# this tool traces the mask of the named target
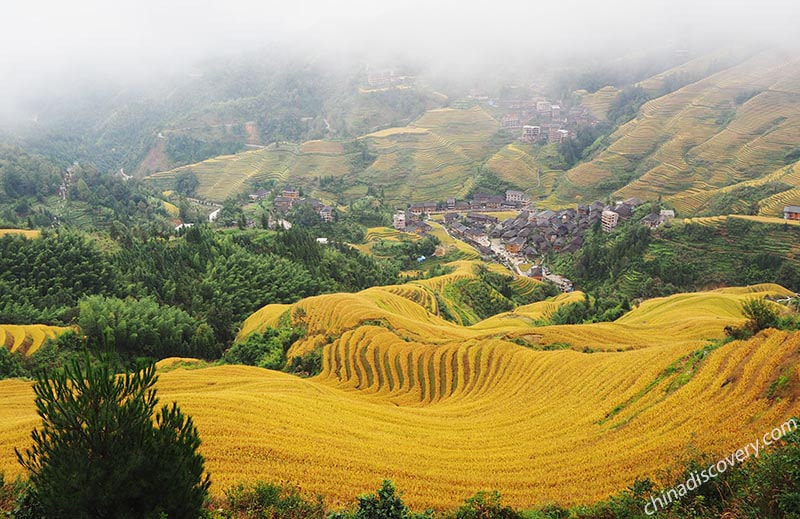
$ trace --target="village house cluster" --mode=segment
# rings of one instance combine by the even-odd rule
[[[574,253],[583,246],[585,233],[597,223],[604,232],[612,232],[620,223],[632,218],[637,207],[643,204],[642,200],[634,197],[608,205],[598,201],[588,205],[580,205],[555,211],[547,209],[538,211],[530,207],[529,199],[522,192],[510,190],[503,196],[478,194],[470,201],[459,202],[449,198],[447,203],[432,203],[415,204],[406,211],[398,212],[394,218],[394,225],[396,229],[423,234],[431,229],[423,220],[433,213],[444,213],[444,223],[450,234],[473,245],[485,256],[499,259],[504,263],[516,265],[537,260],[549,252],[562,253]],[[568,279],[550,272],[542,265],[535,265],[526,275],[551,281],[565,291],[572,290],[572,282]],[[662,209],[658,212],[649,214],[639,221],[643,225],[652,228],[670,224],[675,215],[674,210]],[[516,215],[501,221],[489,212],[504,209],[518,211]]]
[[[511,133],[518,133],[520,141],[528,143],[559,143],[574,136],[574,131],[577,126],[596,122],[589,114],[588,110],[582,107],[574,107],[564,111],[559,102],[553,103],[544,99],[533,99],[531,100],[516,100],[498,101],[497,104],[509,112],[501,118],[501,125],[502,129]]]
[[[465,201],[451,197],[443,202],[436,202],[432,201],[412,204],[404,211],[398,211],[393,217],[393,225],[395,229],[411,232],[428,232],[424,225],[418,225],[423,222],[424,218],[437,213],[446,213],[446,219],[460,211],[476,212],[514,210],[521,210],[528,206],[530,199],[524,192],[516,190],[506,190],[505,195],[483,194],[475,194],[471,200]]]
[[[637,198],[631,198],[610,206],[597,201],[589,205],[579,205],[575,208],[566,208],[558,211],[548,210],[535,211],[529,210],[520,212],[515,218],[509,218],[495,225],[488,233],[489,239],[499,239],[507,253],[523,256],[532,259],[550,252],[575,252],[583,245],[585,232],[599,221],[604,231],[611,232],[619,223],[632,217],[634,208],[643,203]]]
[[[286,212],[299,205],[308,204],[320,217],[325,222],[332,222],[334,219],[334,208],[321,202],[320,200],[309,197],[301,197],[299,190],[291,187],[282,189],[281,194],[273,199],[273,206],[277,211]],[[268,190],[260,189],[249,195],[250,201],[259,201],[267,199],[271,193]]]
[[[398,70],[391,68],[381,68],[369,67],[367,71],[367,84],[373,88],[386,88],[396,86],[404,86],[413,85],[415,81],[415,77],[402,74]]]

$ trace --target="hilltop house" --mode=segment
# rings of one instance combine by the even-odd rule
[[[300,197],[300,193],[298,189],[292,188],[286,188],[282,190],[281,195],[283,197],[293,199],[297,199]]]
[[[652,229],[657,228],[661,224],[661,220],[659,215],[654,213],[650,213],[641,219],[640,223],[645,226]]]
[[[269,191],[265,189],[259,189],[253,193],[249,195],[249,199],[253,201],[258,201],[266,199],[269,195]]]
[[[784,219],[789,220],[800,220],[800,206],[785,206],[784,209]]]
[[[397,82],[399,78],[395,70],[389,68],[381,69],[374,69],[370,68],[367,73],[367,81],[370,87],[387,87]]]
[[[616,212],[612,210],[608,209],[602,211],[601,218],[601,224],[603,232],[610,233],[618,224],[620,215]]]
[[[522,127],[522,125],[519,116],[513,114],[509,114],[502,118],[501,123],[503,129],[512,130],[516,130]]]
[[[543,278],[557,285],[562,292],[571,292],[573,289],[573,282],[567,278],[560,275],[554,274],[547,274]]]
[[[452,227],[453,234],[457,236],[464,236],[468,229],[469,228],[460,223],[455,223]]]
[[[522,135],[520,139],[525,142],[533,142],[537,140],[540,136],[542,132],[540,126],[527,125],[523,126],[523,131]]]
[[[505,201],[513,203],[524,203],[528,202],[528,198],[524,192],[516,190],[507,190],[505,193]]]
[[[437,202],[425,202],[423,203],[417,203],[413,204],[409,207],[409,211],[413,214],[418,216],[423,215],[427,216],[436,211],[437,209]]]
[[[296,199],[288,197],[280,196],[276,196],[273,202],[275,208],[280,211],[287,211],[291,209]]]
[[[538,265],[534,265],[529,268],[527,274],[528,276],[538,280],[542,280],[544,275],[542,267]]]
[[[475,210],[486,209],[499,209],[506,200],[504,196],[500,195],[480,194],[475,194],[471,203],[470,207]]]

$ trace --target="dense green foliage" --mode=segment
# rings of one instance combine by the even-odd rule
[[[0,202],[4,202],[25,197],[45,197],[55,194],[62,180],[59,168],[42,157],[28,153],[21,149],[5,145],[0,145]]]
[[[514,184],[501,179],[494,173],[487,169],[482,169],[475,178],[475,182],[466,197],[469,198],[479,193],[498,194],[503,193],[507,190],[511,189],[515,190],[519,190],[520,188]]]
[[[176,177],[175,186],[175,190],[180,194],[186,196],[193,196],[200,184],[199,180],[193,172],[186,170],[179,172]]]
[[[392,212],[391,208],[383,204],[382,197],[374,193],[372,189],[369,189],[370,194],[351,202],[345,216],[345,220],[369,227],[389,225],[392,220]]]
[[[29,323],[38,322],[55,324],[60,321],[68,322],[80,298],[86,294],[110,295],[119,279],[109,255],[101,250],[99,244],[83,234],[70,232],[44,233],[41,238],[31,240],[19,235],[7,235],[0,238],[0,322],[15,323]]]
[[[551,324],[577,324],[595,322],[606,322],[615,320],[631,309],[630,301],[625,296],[603,293],[603,297],[590,297],[587,293],[582,301],[570,303],[559,307],[550,318]]]
[[[151,297],[139,299],[128,298],[124,299],[89,296],[80,301],[78,323],[82,332],[91,342],[99,344],[106,350],[114,351],[124,357],[146,356],[152,358],[163,358],[173,356],[212,358],[220,354],[212,330],[208,326],[199,322],[182,309],[160,305]]]
[[[748,214],[753,215],[758,214],[759,206],[758,200],[763,200],[775,194],[791,189],[792,186],[781,182],[768,182],[768,183],[756,186],[747,186],[741,187],[722,193],[715,195],[701,214],[714,215],[743,214]]]
[[[465,504],[455,512],[455,519],[522,519],[522,515],[510,507],[502,505],[501,495],[496,491],[491,492],[481,491],[474,496],[465,500]]]
[[[12,353],[4,346],[0,348],[0,379],[19,377],[23,377],[26,373],[22,364],[22,355]]]
[[[647,298],[722,286],[741,286],[772,281],[795,291],[800,290],[800,266],[789,258],[789,246],[800,239],[800,229],[788,226],[764,224],[729,217],[717,227],[694,224],[681,225],[651,231],[633,222],[626,224],[609,234],[596,229],[588,233],[583,247],[573,255],[553,256],[554,268],[574,281],[581,289],[601,298],[614,295],[630,298]]]
[[[235,335],[239,325],[248,315],[266,304],[295,302],[301,298],[325,292],[352,291],[397,282],[398,266],[370,258],[347,246],[335,243],[322,246],[304,229],[265,233],[258,231],[219,233],[207,228],[192,227],[180,238],[168,239],[119,227],[114,240],[96,240],[75,231],[46,232],[36,240],[11,235],[0,238],[0,318],[3,322],[69,324],[74,319],[89,329],[91,337],[104,344],[126,344],[130,350],[119,353],[160,357],[174,355],[218,356]],[[218,346],[212,346],[212,335]]]
[[[565,164],[569,168],[577,164],[580,160],[587,159],[592,152],[602,147],[605,141],[604,137],[611,132],[612,128],[610,124],[606,123],[596,123],[598,124],[585,125],[578,127],[573,137],[563,140],[557,147],[558,151],[564,159]]]
[[[607,118],[618,125],[620,125],[633,119],[642,105],[653,97],[642,88],[637,86],[624,88],[614,99],[609,106],[607,114]]]
[[[34,378],[40,371],[49,371],[58,369],[79,357],[86,349],[87,341],[85,337],[72,331],[68,331],[53,339],[48,339],[32,355],[27,355],[17,352],[12,353],[6,348],[0,348],[0,379],[18,377]],[[118,367],[122,368],[122,363],[114,363]]]
[[[197,451],[201,441],[191,418],[184,415],[176,405],[164,406],[156,414],[155,364],[118,376],[107,361],[93,364],[88,355],[83,360],[70,363],[61,370],[40,373],[34,386],[36,408],[43,425],[32,432],[33,447],[16,453],[22,466],[30,472],[31,498],[40,508],[42,516],[54,518],[157,518],[163,516],[192,519],[200,515],[210,483],[208,475],[204,475],[204,459]]]
[[[277,370],[285,369],[286,363],[286,354],[293,343],[303,337],[305,331],[301,328],[293,328],[288,327],[274,328],[268,327],[261,333],[256,332],[249,335],[243,340],[236,343],[226,351],[222,358],[226,362],[234,364],[242,364]]]
[[[515,278],[511,275],[492,271],[483,265],[478,265],[476,269],[479,279],[484,283],[517,305],[525,305],[540,301],[557,295],[560,293],[558,289],[554,284],[547,282],[537,284],[533,290],[526,294],[522,294],[514,290],[512,284]]]
[[[374,254],[393,258],[398,262],[401,269],[407,270],[419,267],[417,259],[423,256],[427,257],[431,257],[440,243],[439,239],[433,236],[427,236],[419,240],[380,240],[372,245],[372,250]]]
[[[46,227],[62,225],[79,226],[86,229],[97,228],[108,228],[114,222],[129,225],[134,222],[141,223],[160,229],[165,229],[167,215],[160,201],[149,188],[139,181],[122,175],[100,171],[90,163],[61,166],[45,158],[14,147],[0,145],[0,225],[15,227]]]
[[[501,294],[496,290],[487,284],[479,280],[473,279],[458,280],[453,284],[452,289],[455,301],[462,306],[471,309],[481,321],[482,320],[498,313],[508,311],[514,308],[513,302]]]

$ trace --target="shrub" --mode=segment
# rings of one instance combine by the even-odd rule
[[[283,369],[286,363],[286,353],[293,343],[304,335],[304,330],[300,327],[287,327],[277,328],[266,328],[263,333],[253,333],[227,350],[223,356],[225,362],[233,364],[242,364],[277,370]]]
[[[324,502],[319,496],[313,501],[304,497],[297,488],[261,482],[245,488],[244,484],[229,489],[225,492],[228,503],[229,510],[235,514],[244,514],[249,518],[257,519],[279,517],[285,519],[325,518],[325,512]]]
[[[455,519],[522,519],[521,515],[510,507],[501,505],[501,497],[498,491],[489,492],[483,491],[478,493],[474,496],[465,500],[465,504],[456,512]]]
[[[376,494],[369,494],[358,497],[358,507],[352,519],[423,519],[430,518],[434,515],[429,511],[419,514],[412,513],[402,500],[401,495],[396,493],[396,489],[393,483],[389,480],[384,480],[381,487]],[[346,515],[339,514],[339,517],[346,517]]]
[[[20,354],[11,353],[4,345],[0,344],[0,379],[19,377],[26,375],[23,365]]]
[[[742,303],[742,311],[744,315],[748,320],[746,326],[754,333],[770,327],[776,327],[778,324],[779,315],[772,303],[764,299],[753,298]]]
[[[308,376],[313,376],[322,372],[322,347],[318,347],[302,356],[292,358],[291,361],[290,371],[296,374]]]

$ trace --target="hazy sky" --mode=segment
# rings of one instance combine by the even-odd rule
[[[797,44],[796,20],[800,19],[800,2],[793,0],[741,1],[553,0],[429,1],[413,0],[289,0],[280,2],[251,0],[3,0],[0,7],[0,94],[8,98],[77,74],[158,74],[177,65],[189,63],[205,57],[288,44],[304,53],[354,51],[373,57],[400,54],[437,63],[453,64],[502,59],[569,55],[576,52],[593,52],[609,48],[644,48],[665,44],[694,44],[721,39],[744,44],[773,40],[793,46]]]

